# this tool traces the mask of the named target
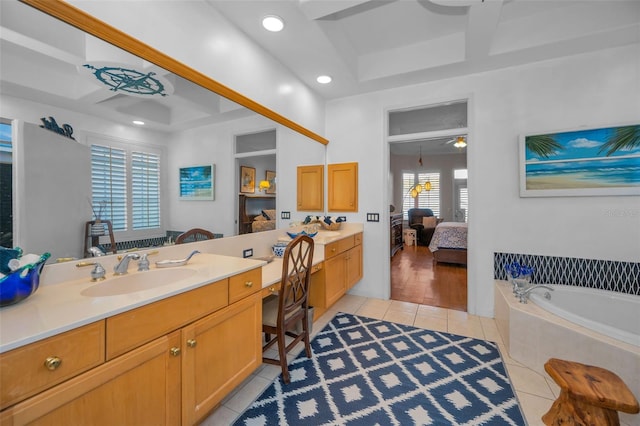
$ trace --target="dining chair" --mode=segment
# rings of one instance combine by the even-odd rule
[[[314,242],[312,238],[306,235],[299,235],[288,244],[283,256],[281,286],[277,296],[272,296],[264,301],[263,308],[263,321],[262,330],[265,334],[265,343],[263,347],[263,362],[281,366],[284,383],[290,383],[290,378],[286,354],[303,340],[307,357],[311,358],[312,354],[310,343],[308,294],[314,248]],[[273,344],[277,344],[279,359],[265,357],[264,354]],[[292,337],[291,341],[287,344],[285,336]]]
[[[194,228],[184,232],[176,237],[175,244],[180,244],[190,242],[200,241],[205,240],[214,239],[215,235],[211,232],[204,229],[198,228]]]

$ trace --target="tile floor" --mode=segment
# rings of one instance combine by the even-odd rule
[[[548,410],[560,390],[551,378],[543,376],[509,358],[493,319],[471,315],[465,312],[405,302],[367,298],[350,295],[346,295],[314,323],[312,336],[323,328],[338,311],[365,316],[409,325],[497,342],[527,422],[532,426],[543,425],[541,418]],[[230,425],[238,415],[245,410],[280,373],[280,367],[272,365],[263,365],[230,395],[222,403],[202,424],[206,426]]]

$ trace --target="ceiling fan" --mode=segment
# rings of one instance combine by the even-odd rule
[[[463,136],[458,136],[454,138],[446,142],[445,141],[445,145],[453,143],[455,148],[463,148],[467,146],[466,138]]]

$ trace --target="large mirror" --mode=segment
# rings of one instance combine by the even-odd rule
[[[87,244],[88,222],[100,216],[111,220],[118,249],[163,244],[182,231],[195,227],[208,229],[221,236],[231,236],[242,232],[242,209],[291,204],[285,193],[259,187],[260,182],[270,177],[273,184],[289,164],[278,164],[277,152],[284,144],[308,144],[311,152],[317,152],[317,162],[324,161],[317,144],[326,140],[185,66],[116,32],[110,41],[126,46],[129,51],[141,51],[144,58],[132,54],[21,2],[2,1],[1,26],[0,114],[4,128],[12,127],[13,160],[8,156],[5,142],[0,162],[14,167],[13,222],[12,244],[33,252],[52,251],[52,259],[84,256]],[[83,17],[80,21],[109,40],[110,32]],[[240,170],[253,170],[253,182],[244,182]],[[110,250],[110,240],[106,229],[105,236],[97,239],[101,246]],[[260,203],[239,204],[239,199],[261,198]]]

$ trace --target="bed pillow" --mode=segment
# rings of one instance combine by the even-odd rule
[[[268,220],[264,217],[266,216],[261,215],[257,215],[256,217],[255,215],[254,221],[265,221]]]
[[[426,217],[423,217],[422,222],[424,228],[435,228],[437,223],[437,220],[435,216],[430,216]]]
[[[268,220],[275,220],[276,212],[276,210],[274,209],[270,209],[266,210],[262,210],[262,215]]]

